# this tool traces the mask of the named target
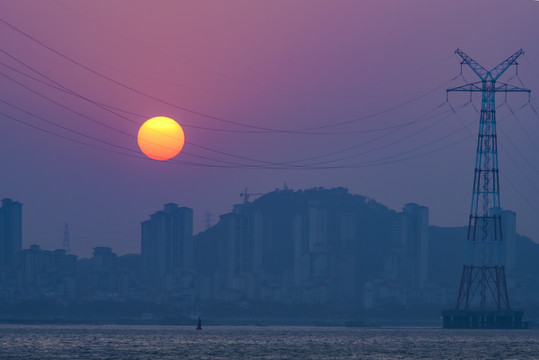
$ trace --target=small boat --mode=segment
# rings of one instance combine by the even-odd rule
[[[198,321],[197,325],[196,330],[203,330],[201,322],[201,319],[199,315],[198,320]]]

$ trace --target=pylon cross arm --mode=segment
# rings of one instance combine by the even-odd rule
[[[522,49],[519,50],[509,57],[503,61],[498,65],[490,71],[488,71],[482,66],[462,51],[462,50],[458,49],[454,52],[462,58],[461,64],[465,64],[469,66],[479,78],[483,81],[491,81],[495,82],[510,66],[514,64],[518,57],[519,57],[524,53]]]
[[[521,48],[511,56],[502,62],[498,65],[492,70],[490,71],[493,81],[495,81],[516,61],[518,57],[525,53],[524,52]]]
[[[529,89],[523,88],[504,83],[497,83],[496,86],[495,91],[498,92],[525,92],[529,93],[532,91]]]
[[[462,51],[458,49],[454,52],[459,55],[463,60],[461,64],[465,64],[469,66],[482,80],[486,80],[489,73],[487,70],[474,60]]]
[[[445,91],[450,92],[481,92],[482,90],[482,82],[474,82],[476,83],[471,83],[460,86],[453,88],[448,89]]]
[[[481,82],[477,82],[473,83],[467,84],[453,88],[447,89],[446,92],[481,92],[483,91]],[[532,91],[529,89],[523,88],[508,84],[504,83],[497,83],[495,88],[491,91],[498,92],[525,92],[529,93]]]

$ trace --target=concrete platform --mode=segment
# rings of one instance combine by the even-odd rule
[[[446,311],[442,311],[443,328],[466,329],[520,329],[527,328],[527,323],[522,321],[523,311],[517,310],[509,310],[499,311],[495,310],[491,311],[469,310],[448,310]]]

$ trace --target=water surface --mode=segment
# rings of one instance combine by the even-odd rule
[[[365,328],[313,327],[239,327],[225,326],[207,327],[202,331],[197,331],[192,327],[173,326],[21,325],[0,325],[0,359],[199,359],[535,359],[539,359],[539,330],[451,330],[435,328]]]

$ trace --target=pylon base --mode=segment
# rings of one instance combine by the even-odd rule
[[[523,311],[517,310],[488,311],[472,310],[449,310],[445,311],[442,311],[443,328],[454,329],[520,329],[527,328],[527,322],[522,322]]]

